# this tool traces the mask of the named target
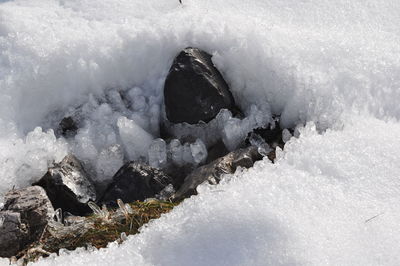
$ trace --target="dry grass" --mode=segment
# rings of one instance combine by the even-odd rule
[[[73,250],[80,247],[85,247],[92,246],[96,248],[103,248],[113,241],[122,242],[121,234],[130,235],[138,233],[141,226],[149,222],[150,220],[159,218],[163,214],[168,212],[180,203],[163,202],[161,201],[141,202],[137,201],[129,204],[132,210],[128,213],[122,215],[120,210],[109,210],[109,220],[94,214],[86,218],[85,224],[90,224],[90,228],[81,231],[82,233],[73,232],[70,234],[65,234],[61,237],[55,237],[47,227],[40,239],[18,254],[17,259],[23,264],[36,260],[41,257],[45,257],[52,253],[57,253],[61,249]]]

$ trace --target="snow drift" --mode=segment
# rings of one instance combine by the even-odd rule
[[[273,113],[282,115],[281,123],[284,127],[307,123],[298,139],[291,138],[275,164],[262,161],[249,171],[240,171],[215,187],[202,186],[199,196],[189,199],[171,213],[152,223],[119,247],[112,245],[107,249],[92,252],[78,251],[40,261],[44,265],[83,264],[150,265],[322,265],[354,265],[399,264],[398,208],[399,194],[398,167],[400,100],[400,1],[381,1],[294,1],[260,0],[254,1],[186,0],[181,6],[177,0],[156,1],[116,0],[111,1],[75,0],[0,1],[0,196],[14,186],[21,187],[39,179],[52,162],[61,160],[68,151],[72,151],[90,167],[97,180],[106,180],[121,166],[123,155],[137,156],[123,144],[142,145],[141,140],[148,142],[159,134],[159,122],[163,117],[162,94],[163,82],[173,58],[183,47],[196,46],[213,54],[213,61],[229,83],[236,101],[248,116],[254,105],[269,119]],[[81,128],[73,139],[57,138],[54,131],[64,116],[73,114],[78,108]],[[126,108],[118,92],[124,92],[132,107]]]

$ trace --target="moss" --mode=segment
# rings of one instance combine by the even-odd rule
[[[85,224],[92,224],[91,228],[79,235],[73,234],[65,235],[61,238],[56,238],[47,230],[45,230],[39,241],[35,242],[26,249],[18,254],[17,258],[22,259],[24,264],[31,261],[35,261],[40,257],[45,257],[52,253],[58,253],[60,249],[73,250],[80,247],[92,246],[98,248],[104,248],[110,243],[116,241],[121,241],[121,234],[132,235],[139,232],[139,228],[153,219],[157,219],[163,214],[168,212],[174,208],[178,203],[165,202],[161,201],[141,202],[137,201],[129,204],[133,210],[133,214],[127,214],[127,216],[121,220],[114,220],[106,221],[97,215],[93,215],[86,217]],[[109,210],[112,218],[116,210]]]

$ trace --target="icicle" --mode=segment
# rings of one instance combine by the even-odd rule
[[[62,223],[63,219],[62,210],[63,209],[59,208],[55,210],[55,214],[54,218],[55,216],[55,221],[59,223]]]

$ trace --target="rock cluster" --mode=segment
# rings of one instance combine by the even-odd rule
[[[110,217],[106,207],[118,207],[121,211],[113,220],[133,214],[123,202],[131,203],[137,201],[160,200],[178,202],[197,193],[196,189],[201,183],[218,184],[223,175],[234,173],[238,167],[249,168],[265,156],[272,160],[274,156],[274,147],[283,145],[282,138],[282,131],[277,121],[275,124],[256,129],[241,140],[242,147],[230,152],[220,139],[208,146],[192,135],[181,138],[161,134],[161,138],[154,140],[150,138],[148,146],[149,153],[148,164],[142,160],[128,161],[117,171],[104,192],[96,191],[96,186],[80,161],[70,153],[62,161],[49,168],[46,174],[32,186],[23,189],[13,190],[6,194],[4,207],[0,212],[0,257],[10,257],[15,255],[47,232],[59,241],[63,236],[93,227],[93,221],[86,216],[92,212],[108,221]],[[240,116],[241,112],[236,106],[228,85],[212,62],[210,54],[196,48],[186,48],[177,55],[165,80],[164,94],[167,123],[206,124],[228,109],[231,114]],[[59,133],[67,137],[75,134],[78,129],[76,122],[70,117],[65,117],[60,124]],[[129,147],[132,152],[138,152],[135,147]]]

